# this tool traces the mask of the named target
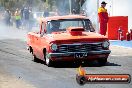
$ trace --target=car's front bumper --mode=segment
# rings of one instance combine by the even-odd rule
[[[102,50],[98,51],[94,51],[84,52],[75,52],[61,53],[49,53],[48,57],[49,55],[49,58],[56,57],[54,58],[63,57],[75,57],[75,54],[77,53],[82,54],[86,54],[86,58],[88,56],[95,55],[99,55],[104,54],[102,55],[106,54],[107,54],[107,55],[111,53],[111,51],[109,50]],[[85,56],[84,55],[84,57],[85,57]],[[80,56],[80,58],[81,58],[81,57]]]

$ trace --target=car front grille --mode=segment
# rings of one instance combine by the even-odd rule
[[[82,52],[95,51],[102,50],[103,48],[102,47],[102,43],[89,43],[85,44],[81,43],[83,44],[65,44],[59,45],[59,50],[58,51],[63,53],[74,52]]]

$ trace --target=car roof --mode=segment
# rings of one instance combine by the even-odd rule
[[[67,15],[63,16],[53,16],[51,17],[41,18],[41,21],[45,22],[53,20],[57,20],[66,19],[88,19],[88,17],[80,15]]]

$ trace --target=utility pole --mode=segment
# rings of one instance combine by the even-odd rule
[[[71,0],[69,0],[69,4],[70,14],[73,12],[70,10],[72,10],[71,7]]]

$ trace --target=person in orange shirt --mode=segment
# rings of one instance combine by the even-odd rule
[[[107,31],[107,24],[109,17],[108,16],[107,9],[105,9],[105,7],[107,3],[103,1],[101,4],[101,6],[98,10],[98,14],[100,26],[100,34],[105,36]]]

